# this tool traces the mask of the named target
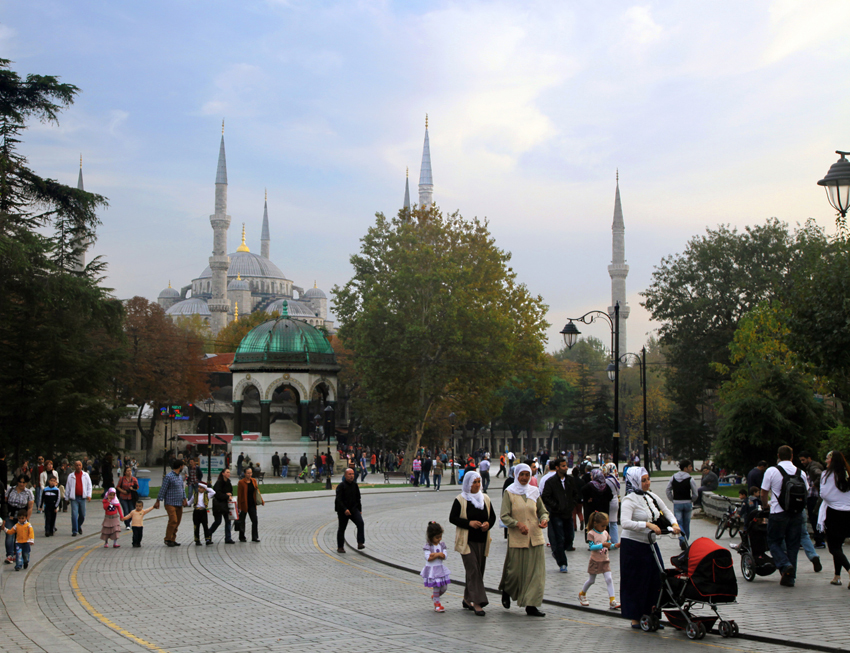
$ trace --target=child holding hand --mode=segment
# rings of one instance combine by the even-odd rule
[[[135,509],[125,517],[131,520],[132,536],[132,547],[137,548],[141,547],[141,543],[143,535],[143,522],[144,516],[154,509],[154,506],[145,509],[142,500],[137,500]]]
[[[113,487],[108,489],[103,499],[103,506],[105,513],[104,519],[102,525],[101,538],[104,542],[104,548],[107,548],[109,539],[114,541],[113,548],[119,548],[118,539],[122,530],[121,521],[125,518],[122,512],[119,500],[117,497],[115,488]]]
[[[608,525],[608,514],[596,511],[589,516],[587,523],[587,535],[588,547],[591,553],[588,569],[589,577],[579,594],[579,602],[584,607],[589,606],[586,594],[590,586],[594,584],[597,574],[602,573],[606,583],[609,595],[609,609],[614,610],[621,608],[620,603],[616,600],[612,576],[610,568],[609,551],[612,545],[609,534],[606,529]],[[620,544],[615,544],[614,548],[619,548]]]

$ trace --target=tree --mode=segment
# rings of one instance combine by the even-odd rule
[[[174,404],[193,403],[209,394],[209,380],[203,365],[203,345],[197,337],[173,324],[160,306],[141,297],[135,297],[126,302],[124,330],[127,341],[127,354],[121,378],[125,400],[138,406],[137,426],[144,439],[148,464],[152,462],[153,441],[160,407]],[[143,428],[142,413],[146,404],[154,409],[149,428]]]
[[[0,58],[0,298],[0,442],[20,455],[26,451],[53,452],[79,449],[97,451],[115,446],[114,426],[120,413],[115,404],[114,380],[120,359],[122,307],[99,283],[104,266],[97,258],[83,269],[76,269],[84,244],[93,241],[99,220],[96,211],[107,204],[105,198],[41,177],[28,167],[26,157],[17,150],[28,120],[57,124],[60,110],[71,105],[79,89],[52,76],[30,75],[23,78],[9,69],[10,61]]]
[[[256,311],[231,322],[226,326],[220,330],[215,340],[215,351],[218,353],[230,353],[235,352],[244,337],[254,328],[267,321],[278,318],[280,315],[277,311],[270,314],[263,311]]]
[[[202,343],[203,353],[215,353],[216,343],[213,337],[209,323],[200,315],[194,314],[192,315],[182,315],[177,317],[173,322],[178,328],[191,334]]]
[[[435,207],[402,212],[391,220],[380,214],[361,241],[360,252],[350,257],[355,275],[342,287],[333,288],[335,310],[341,321],[339,335],[344,345],[354,351],[354,362],[367,400],[361,405],[370,423],[379,430],[399,429],[407,433],[405,461],[411,461],[426,427],[440,408],[446,406],[464,420],[482,421],[478,416],[496,413],[500,402],[496,391],[517,371],[533,375],[543,369],[544,353],[545,307],[540,297],[531,295],[509,266],[510,254],[497,247],[485,221],[466,220],[457,213],[445,215]]]
[[[705,412],[713,412],[713,394],[730,375],[712,363],[719,363],[729,370],[729,346],[741,317],[763,300],[782,299],[797,271],[806,269],[828,244],[822,230],[811,221],[791,232],[785,223],[772,218],[764,224],[746,228],[742,233],[723,225],[689,241],[684,253],[664,258],[654,271],[652,284],[642,295],[646,298],[642,304],[661,325],[659,332],[668,359],[667,392],[677,406],[678,421],[690,420],[700,428],[711,421]]]

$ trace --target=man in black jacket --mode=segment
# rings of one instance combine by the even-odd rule
[[[542,496],[542,500],[550,515],[549,526],[548,530],[552,553],[562,573],[566,573],[568,569],[566,551],[572,548],[572,542],[574,538],[572,514],[575,506],[581,502],[581,496],[574,478],[568,474],[567,461],[561,458],[556,461],[556,476],[549,478],[545,484]]]
[[[277,450],[272,457],[271,461],[272,465],[273,476],[276,477],[280,475],[280,457]]]
[[[349,468],[345,471],[343,481],[336,487],[335,509],[338,515],[339,523],[337,535],[338,553],[345,553],[344,544],[345,544],[344,535],[349,521],[353,521],[357,528],[357,544],[359,550],[365,548],[365,528],[362,516],[362,507],[359,487],[355,481],[355,474],[353,469]]]

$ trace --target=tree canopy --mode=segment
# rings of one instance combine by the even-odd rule
[[[426,427],[440,409],[456,413],[461,421],[482,421],[496,412],[502,401],[496,391],[518,372],[533,377],[544,365],[545,307],[540,297],[532,295],[509,266],[510,254],[497,247],[485,221],[464,219],[459,213],[445,215],[435,206],[387,218],[380,213],[361,241],[360,252],[351,257],[354,275],[344,286],[333,288],[335,310],[341,321],[339,335],[345,347],[353,351],[353,362],[363,395],[362,410],[372,427],[386,431],[398,429],[408,433],[406,461],[411,461]],[[544,393],[547,382],[543,374],[539,383]]]

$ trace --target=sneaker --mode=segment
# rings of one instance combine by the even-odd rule
[[[621,604],[615,598],[611,598],[609,602],[609,609],[612,610],[616,610],[621,608]]]
[[[584,607],[588,607],[589,606],[589,602],[587,598],[585,593],[581,592],[580,592],[578,596],[578,598],[580,605]]]
[[[121,545],[116,542],[117,543],[113,544],[113,548],[120,548]]]
[[[131,526],[126,526],[125,530],[129,531],[133,529],[132,528]]]
[[[817,573],[821,572],[822,568],[822,564],[820,560],[819,556],[815,556],[812,560],[813,568],[814,568],[814,572]]]
[[[820,543],[816,543],[814,546],[815,549],[823,549],[827,548],[825,543],[821,542]]]
[[[445,608],[439,603],[435,603],[434,605],[434,609],[436,613],[441,613],[445,612]]]
[[[205,542],[206,545],[212,545],[213,543],[212,539],[210,538],[208,539],[206,539]]]
[[[559,568],[560,573],[566,573],[568,572],[568,568],[567,565],[561,565]]]

